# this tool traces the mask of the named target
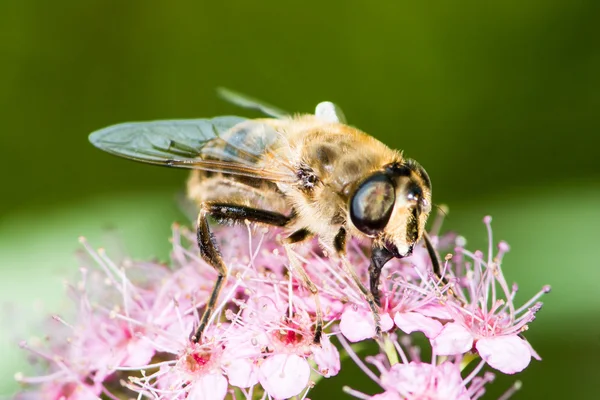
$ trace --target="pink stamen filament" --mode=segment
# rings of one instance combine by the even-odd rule
[[[368,400],[372,397],[363,393],[353,389],[347,386],[342,387],[343,392],[344,392],[352,396],[361,400]]]
[[[466,385],[472,381],[474,379],[484,366],[485,365],[485,361],[482,359],[469,375],[463,381],[465,385]]]
[[[66,371],[60,370],[51,374],[32,377],[20,376],[16,379],[19,383],[34,384],[44,383],[52,381],[57,380],[66,375]]]
[[[494,374],[489,372],[485,372],[483,377],[474,378],[471,384],[468,389],[469,394],[472,399],[477,399],[484,395],[485,391],[484,386],[488,383],[492,382],[495,378]]]
[[[544,288],[537,293],[523,305],[514,312],[517,314],[521,313],[524,310],[528,308],[535,302],[545,294],[547,294],[549,290],[549,288]]]
[[[371,379],[383,388],[382,382],[360,359],[351,347],[342,334],[337,334],[338,339],[348,354],[361,370]]]
[[[392,338],[394,346],[401,359],[403,364],[408,364],[409,362],[409,361],[405,353],[400,345],[397,340],[393,340]]]
[[[510,398],[515,393],[519,390],[520,390],[522,385],[520,381],[516,381],[498,400],[506,400]]]

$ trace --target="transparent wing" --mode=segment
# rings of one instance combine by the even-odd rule
[[[290,115],[290,113],[280,109],[265,102],[226,88],[221,87],[217,89],[217,93],[225,100],[240,107],[259,111],[269,116],[276,118],[282,118]]]
[[[226,116],[209,119],[156,121],[117,124],[94,132],[89,136],[90,142],[100,149],[115,155],[143,162],[174,167],[207,170],[276,181],[292,181],[292,175],[284,169],[268,168],[263,164],[265,154],[280,136],[275,130],[266,124],[234,116]]]

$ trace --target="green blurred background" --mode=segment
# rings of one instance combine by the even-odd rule
[[[0,302],[3,307],[0,340],[0,394],[14,391],[13,372],[27,369],[24,354],[17,350],[16,339],[29,337],[34,321],[64,305],[61,281],[76,270],[77,237],[84,234],[96,247],[120,244],[136,257],[168,256],[170,224],[176,220],[186,222],[178,203],[187,173],[133,163],[106,155],[87,143],[87,133],[107,125],[130,120],[216,116],[222,114],[256,115],[217,100],[214,88],[222,85],[261,98],[287,110],[311,112],[318,101],[331,100],[342,106],[350,122],[423,163],[434,182],[434,202],[451,207],[444,228],[460,230],[474,249],[486,245],[482,216],[493,214],[495,238],[507,240],[513,247],[505,262],[505,274],[520,285],[518,301],[526,300],[546,283],[554,286],[527,337],[545,360],[534,363],[518,377],[525,385],[516,398],[597,398],[600,387],[600,259],[597,253],[600,223],[600,117],[600,3],[596,1],[386,1],[280,1],[164,2],[145,0],[0,1],[0,135],[2,191],[0,198]],[[313,390],[312,399],[332,398],[344,382],[368,390],[369,386],[346,373]],[[487,399],[509,386],[516,377],[498,377]]]

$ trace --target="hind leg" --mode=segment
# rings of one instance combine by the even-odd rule
[[[197,225],[197,240],[202,258],[214,268],[218,274],[216,281],[197,329],[191,339],[196,343],[200,341],[214,311],[220,293],[226,281],[227,273],[227,268],[222,258],[208,224],[207,216],[211,216],[220,221],[226,220],[231,221],[242,221],[246,220],[273,226],[285,226],[291,219],[285,215],[265,210],[256,209],[233,204],[206,202],[201,205]]]

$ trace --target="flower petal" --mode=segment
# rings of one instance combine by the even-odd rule
[[[437,355],[451,355],[462,354],[472,349],[473,343],[473,338],[470,332],[463,326],[457,323],[449,323],[444,326],[442,330],[431,342],[434,350]]]
[[[311,346],[312,353],[320,373],[325,377],[336,376],[340,369],[340,356],[336,347],[332,345],[328,337],[329,336],[322,336],[320,345],[315,345]]]
[[[135,339],[130,341],[127,345],[127,357],[123,360],[121,365],[126,366],[135,366],[147,364],[155,354],[155,349],[147,342],[139,339]]]
[[[350,342],[357,342],[365,339],[374,337],[376,333],[374,318],[368,312],[361,310],[356,311],[352,307],[348,307],[341,316],[340,324],[339,326],[342,333]]]
[[[345,306],[343,302],[335,298],[327,296],[322,296],[319,298],[321,310],[324,320],[337,319],[343,311]],[[298,294],[294,301],[296,301],[301,305],[300,307],[310,312],[315,313],[317,308],[315,302],[315,297],[309,294],[303,297]]]
[[[415,312],[407,312],[403,313],[397,312],[394,318],[394,321],[400,330],[408,334],[409,334],[415,331],[421,331],[430,339],[438,335],[444,327],[440,322],[436,320]]]
[[[279,308],[277,300],[272,297],[274,296],[266,295],[254,297],[248,300],[249,305],[244,310],[242,314],[244,320],[260,325],[278,321],[285,312],[286,311]]]
[[[418,308],[418,312],[426,316],[435,318],[443,320],[452,320],[453,318],[448,309],[448,308],[441,305],[437,303],[430,303]]]
[[[390,330],[394,327],[394,322],[390,316],[388,312],[381,314],[381,318],[380,325],[382,332],[386,332]]]
[[[499,336],[479,339],[475,346],[483,360],[484,360],[492,367],[506,374],[513,374],[521,371],[527,367],[531,359],[531,352],[529,346],[521,339],[514,334],[509,336]]]
[[[188,395],[187,399],[192,400],[223,400],[227,393],[227,386],[228,386],[226,378],[223,375],[216,373],[201,376],[194,382]]]
[[[470,398],[468,391],[461,376],[459,366],[452,362],[447,361],[436,367],[436,390],[437,398],[442,399],[469,400]]]
[[[442,364],[436,366],[428,363],[416,362],[412,361],[409,363],[399,363],[395,364],[386,372],[382,374],[381,378],[383,387],[389,391],[396,393],[402,394],[402,398],[417,399],[442,399],[465,400],[469,399],[468,393],[460,373],[459,367],[453,363],[447,361]]]
[[[428,389],[428,384],[435,375],[435,367],[429,363],[411,362],[407,364],[403,363],[395,363],[386,373],[381,376],[382,385],[385,389],[394,391],[405,395],[410,393],[412,395],[425,393]]]
[[[230,364],[227,368],[227,374],[229,383],[233,386],[236,386],[242,388],[247,388],[256,384],[258,380],[255,368],[252,362],[248,360],[244,359],[237,359]]]
[[[278,354],[267,359],[260,367],[258,377],[261,384],[267,393],[276,399],[287,399],[300,393],[308,384],[310,373],[310,367],[305,359],[295,354]]]

